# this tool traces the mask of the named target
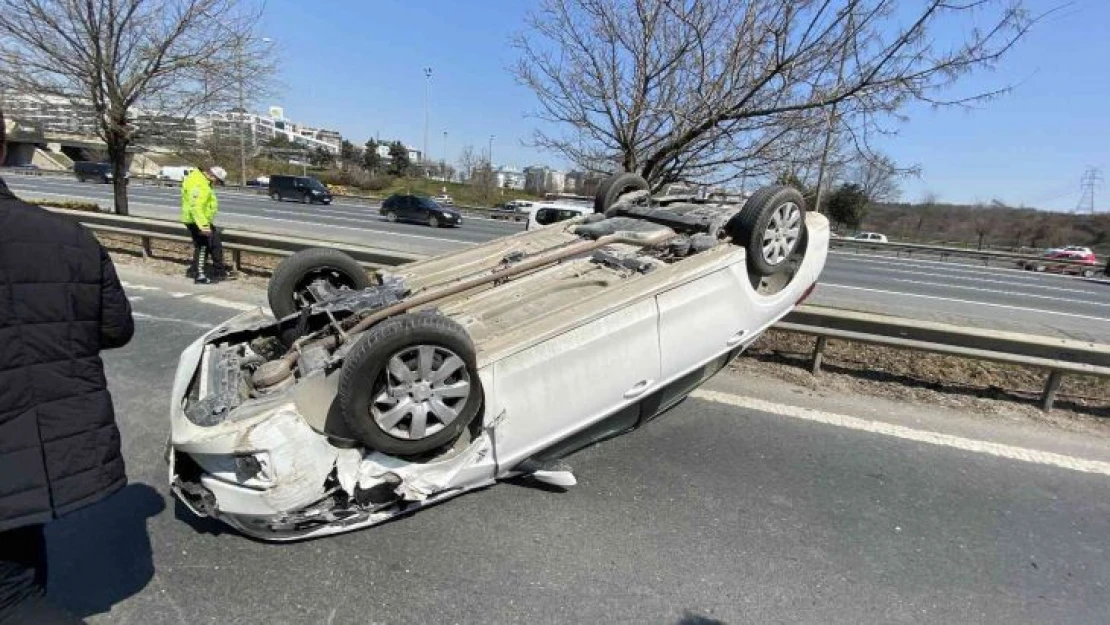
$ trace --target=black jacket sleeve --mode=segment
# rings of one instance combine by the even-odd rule
[[[119,280],[110,257],[104,248],[100,246],[101,272],[101,304],[100,343],[102,349],[110,349],[125,346],[134,334],[134,325],[130,303]]]

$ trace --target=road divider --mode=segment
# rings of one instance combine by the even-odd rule
[[[801,305],[776,324],[775,329],[816,337],[811,362],[811,373],[819,374],[827,341],[831,339],[922,351],[1043,369],[1047,375],[1041,402],[1043,410],[1051,410],[1064,375],[1073,374],[1110,377],[1110,345],[1043,336],[998,331],[821,307]],[[395,266],[419,260],[425,256],[375,248],[278,235],[229,229],[221,231],[225,247],[232,252],[236,268],[240,268],[242,252],[264,255],[286,256],[309,247],[327,247],[343,251],[368,268]],[[56,213],[70,217],[96,232],[127,235],[140,238],[144,256],[151,255],[151,240],[166,240],[184,243],[192,242],[180,224],[172,221],[51,208]]]

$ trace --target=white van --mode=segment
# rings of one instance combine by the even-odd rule
[[[529,215],[526,230],[534,230],[558,222],[593,213],[594,209],[592,205],[581,204],[539,202],[533,204],[528,211]]]
[[[161,168],[157,177],[159,180],[169,180],[181,183],[187,175],[193,171],[196,167],[188,166],[166,166]]]

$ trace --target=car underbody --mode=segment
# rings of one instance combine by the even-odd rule
[[[268,540],[292,540],[342,532],[374,524],[509,477],[547,472],[569,451],[638,426],[669,408],[725,365],[811,290],[825,261],[829,223],[819,214],[803,213],[789,252],[778,250],[782,269],[765,276],[751,270],[732,224],[739,205],[646,201],[634,192],[606,212],[499,239],[458,252],[374,273],[367,288],[340,288],[319,279],[301,285],[299,311],[276,318],[259,309],[237,316],[197,340],[181,355],[171,407],[170,480],[173,491],[195,514],[219,518],[246,534]],[[443,443],[414,454],[369,444],[351,416],[352,363],[386,337],[383,328],[402,319],[431,332],[448,323],[464,331],[473,353],[440,341],[397,350],[379,368],[385,387],[367,377],[369,415],[385,430],[374,435],[405,450],[422,438]],[[476,415],[462,424],[471,404]]]

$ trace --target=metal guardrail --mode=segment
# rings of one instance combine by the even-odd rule
[[[997,331],[850,311],[802,305],[795,309],[776,325],[774,329],[815,336],[816,340],[812,354],[811,371],[815,374],[819,372],[828,340],[833,339],[929,352],[1043,369],[1048,373],[1041,400],[1042,409],[1051,410],[1065,373],[1110,377],[1110,345],[1018,333]],[[233,252],[238,269],[242,252],[283,257],[308,247],[326,246],[346,252],[367,267],[394,266],[422,259],[424,256],[374,248],[229,229],[222,231],[224,246]],[[140,237],[145,255],[151,254],[150,239],[190,242],[180,224],[171,221],[60,209],[50,209],[75,219],[94,231]]]
[[[1051,410],[1064,375],[1075,374],[1110,377],[1110,345],[1052,337],[998,331],[843,310],[802,305],[788,314],[774,329],[816,336],[810,371],[816,375],[820,370],[828,339],[834,339],[943,354],[971,359],[1045,369],[1048,373],[1041,399],[1042,409]]]
[[[1050,259],[1043,256],[986,250],[978,250],[912,243],[885,243],[844,238],[834,238],[830,240],[830,246],[875,251],[895,252],[900,258],[903,253],[910,257],[915,253],[939,256],[943,260],[953,257],[965,258],[982,261],[985,266],[989,266],[992,261],[997,263],[1008,262],[1012,264],[1025,263],[1055,267],[1071,267],[1079,270],[1090,268],[1096,273],[1100,270],[1099,266],[1078,261],[1062,259]]]

